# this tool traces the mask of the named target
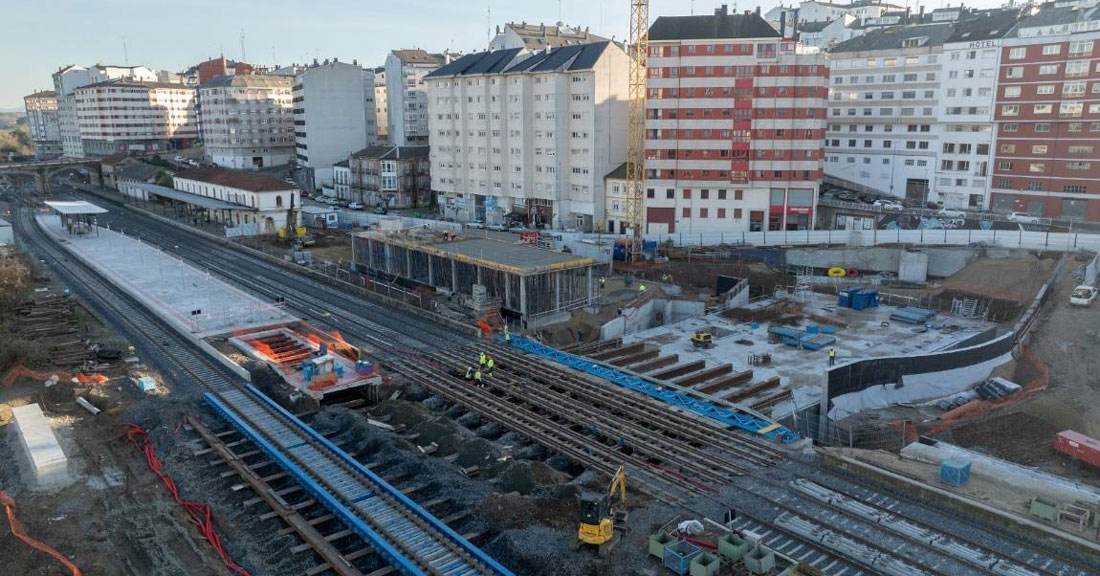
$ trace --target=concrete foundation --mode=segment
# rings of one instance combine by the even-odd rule
[[[40,408],[36,403],[12,408],[14,429],[19,438],[29,474],[38,489],[49,489],[61,487],[69,481],[68,460]]]
[[[795,249],[785,252],[785,261],[788,265],[824,269],[835,267],[857,270],[862,273],[891,272],[900,275],[904,257],[908,265],[915,264],[911,260],[914,254],[923,254],[927,261],[925,268],[927,276],[944,278],[952,276],[964,268],[978,257],[978,250],[969,248],[928,248],[916,253],[899,247],[864,247],[858,248]],[[912,273],[915,269],[906,271]]]

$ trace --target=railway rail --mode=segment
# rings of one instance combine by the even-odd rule
[[[112,320],[126,324],[127,331],[161,347],[165,361],[174,377],[183,377],[196,389],[206,389],[205,400],[305,487],[314,496],[402,573],[416,575],[511,575],[509,571],[393,487],[261,393],[200,352],[191,342],[166,326],[123,291],[103,279],[87,265],[62,250],[32,223],[25,209],[19,215],[21,232],[36,252],[94,303],[93,308]]]
[[[551,392],[527,393],[527,400],[511,398],[498,387],[488,390],[474,389],[449,373],[446,366],[463,366],[462,358],[472,357],[461,345],[471,341],[449,332],[448,337],[422,329],[416,322],[402,330],[396,342],[375,333],[380,326],[393,327],[409,316],[358,298],[327,295],[328,287],[210,241],[164,231],[165,226],[137,227],[142,237],[167,246],[179,244],[178,253],[230,280],[265,296],[284,296],[289,305],[307,316],[341,329],[346,335],[375,346],[382,361],[447,400],[558,451],[592,469],[610,473],[623,457],[617,446],[608,446],[605,438],[594,437],[561,414],[572,411],[588,415],[601,410],[615,417],[617,426],[631,428],[640,439],[652,434],[680,439],[695,449],[729,451],[750,471],[770,467],[777,459],[832,486],[851,484],[851,490],[865,492],[866,498],[885,497],[880,488],[785,456],[784,452],[760,438],[738,434],[700,418],[609,386],[600,386],[579,375],[547,376],[545,363],[506,347],[491,345],[491,353],[517,368],[509,378],[551,388]],[[742,522],[766,527],[784,550],[801,549],[808,562],[830,574],[891,573],[887,566],[914,567],[922,573],[937,574],[935,566],[923,566],[883,549],[867,546],[866,533],[844,533],[788,509],[769,516],[742,514]],[[1061,560],[1062,553],[1024,542],[1018,534],[973,518],[962,518],[955,539],[981,549],[977,540],[994,536],[1007,543],[994,551],[1006,560],[1004,565],[1015,563],[1030,567],[1053,566],[1037,572],[1045,576],[1077,576],[1096,572],[1080,571],[1075,566],[1095,567],[1078,559]],[[644,458],[630,463],[651,490],[662,491],[670,502],[683,502],[708,497],[708,490],[654,468]],[[842,559],[838,547],[861,545],[871,551],[860,565]],[[921,512],[940,513],[931,504],[911,501],[900,507],[899,516],[916,518]],[[554,400],[558,414],[537,413],[516,404],[526,400],[544,404]],[[790,480],[799,475],[786,469],[773,475]],[[974,566],[965,566],[960,573],[986,573]],[[920,551],[941,555],[941,550],[921,546]],[[1006,548],[1017,548],[1017,554],[1005,553]],[[727,470],[726,478],[739,476]],[[441,347],[448,350],[425,354]],[[680,435],[669,435],[673,427]],[[424,361],[435,354],[436,361]],[[443,360],[436,368],[430,364]]]

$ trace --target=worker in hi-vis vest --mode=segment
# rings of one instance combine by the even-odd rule
[[[829,362],[829,366],[834,366],[836,359],[836,351],[834,347],[830,347],[828,354]]]

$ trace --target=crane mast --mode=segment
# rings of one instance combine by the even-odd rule
[[[644,158],[645,152],[645,116],[646,112],[649,5],[649,0],[630,0],[630,10],[629,52],[630,60],[628,97],[627,188],[627,221],[630,228],[628,232],[628,257],[630,262],[640,262],[642,258],[643,191],[645,180]]]

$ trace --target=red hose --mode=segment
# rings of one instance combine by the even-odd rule
[[[14,510],[15,506],[14,500],[7,494],[0,489],[0,503],[5,509],[12,534],[16,537],[35,549],[48,554],[57,560],[70,570],[73,576],[81,576],[81,572],[78,567],[71,562],[63,555],[51,547],[27,535],[22,526],[15,516]]]
[[[198,526],[200,531],[205,538],[214,548],[227,568],[234,573],[243,576],[251,576],[249,572],[232,561],[223,547],[221,540],[214,527],[211,508],[208,504],[183,500],[180,495],[178,488],[174,480],[162,471],[162,464],[156,456],[155,448],[149,439],[148,434],[141,426],[131,423],[122,423],[127,428],[117,438],[127,438],[139,451],[143,452],[150,468],[164,483],[172,496],[187,512],[192,522]]]

